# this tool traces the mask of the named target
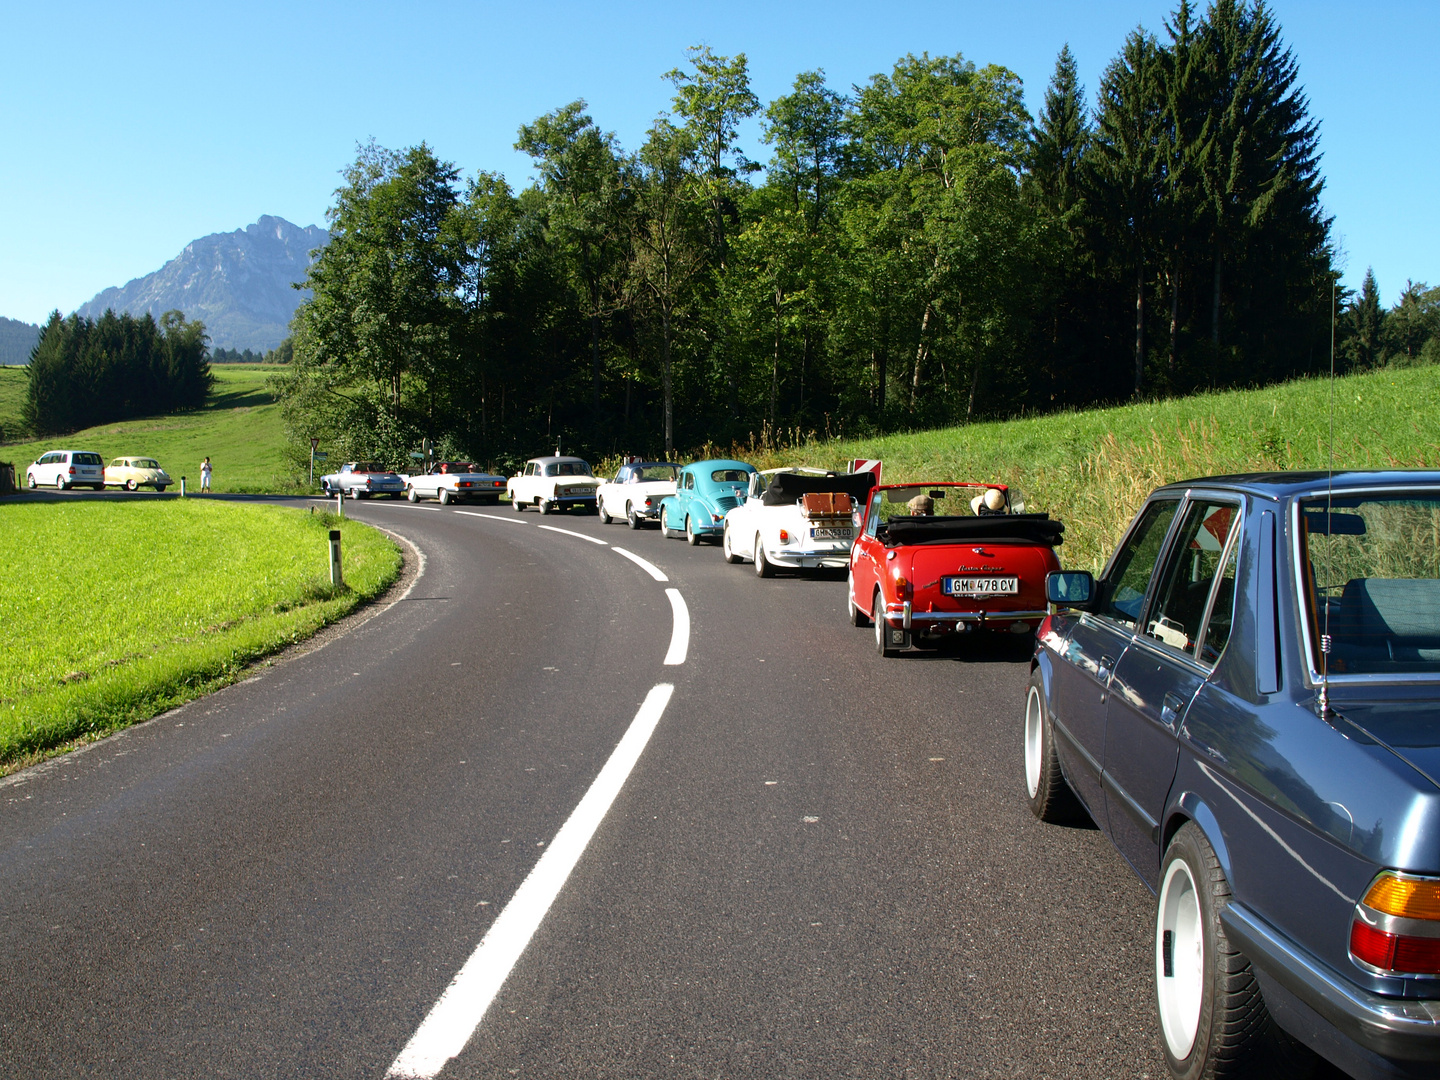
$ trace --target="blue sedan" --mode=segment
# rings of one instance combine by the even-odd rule
[[[692,463],[684,467],[676,478],[676,492],[662,501],[660,508],[660,526],[662,534],[667,537],[683,535],[691,545],[697,544],[702,537],[718,537],[722,534],[725,514],[744,500],[751,476],[756,473],[755,467],[745,462],[726,459],[711,459]]]
[[[1173,1076],[1202,1078],[1248,1067],[1267,1077],[1309,1076],[1317,1054],[1356,1077],[1440,1076],[1440,472],[1278,474],[1211,478],[1162,487],[1152,493],[1102,574],[1051,573],[1047,598],[1059,608],[1040,626],[1024,717],[1025,781],[1032,811],[1047,822],[1088,814],[1157,896],[1153,961],[1161,1044]]]

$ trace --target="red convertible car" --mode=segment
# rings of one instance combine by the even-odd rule
[[[848,605],[853,626],[874,625],[878,653],[886,657],[912,645],[936,647],[953,635],[983,630],[1030,635],[1047,614],[1045,576],[1061,568],[1053,549],[1062,542],[1063,524],[1047,515],[1023,513],[1023,504],[1005,484],[936,483],[879,486],[869,494],[860,537],[854,543],[850,562]]]

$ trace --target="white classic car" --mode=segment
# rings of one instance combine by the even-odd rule
[[[848,567],[850,551],[857,529],[856,514],[876,480],[874,472],[840,473],[814,469],[771,469],[752,476],[745,502],[725,513],[722,545],[726,560],[733,564],[751,558],[758,576],[770,577],[776,568]]]
[[[660,462],[634,462],[621,466],[613,480],[603,482],[597,492],[597,508],[602,523],[608,524],[616,517],[624,517],[631,529],[639,529],[646,521],[659,519],[661,499],[675,494],[677,469],[676,464]]]
[[[435,498],[443,505],[453,501],[476,500],[483,503],[493,504],[498,502],[506,487],[506,478],[478,471],[472,463],[456,461],[440,461],[432,464],[426,472],[404,476],[406,497],[412,502],[417,502],[422,498]]]
[[[344,463],[338,472],[324,475],[320,480],[321,492],[327,496],[343,493],[347,497],[364,499],[372,495],[385,494],[398,499],[404,492],[404,483],[398,474],[379,463],[358,461]]]
[[[509,479],[506,490],[516,511],[521,513],[526,507],[535,506],[541,514],[548,514],[555,510],[575,507],[591,513],[596,509],[596,490],[601,482],[593,476],[590,465],[581,458],[567,456],[547,456],[530,459],[519,474]]]

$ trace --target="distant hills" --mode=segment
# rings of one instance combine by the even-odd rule
[[[0,316],[0,365],[23,365],[28,363],[30,353],[38,341],[40,333],[39,326]]]
[[[77,310],[80,315],[95,319],[108,308],[137,315],[149,312],[158,319],[167,310],[181,310],[187,319],[202,319],[214,348],[266,351],[275,347],[288,335],[288,324],[297,306],[309,293],[293,289],[291,284],[304,280],[311,260],[310,252],[327,244],[330,234],[319,226],[298,227],[282,218],[266,215],[253,224],[229,233],[216,233],[193,241],[161,269],[118,288],[107,288]],[[26,326],[5,320],[11,326]]]

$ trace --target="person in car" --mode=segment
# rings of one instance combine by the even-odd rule
[[[975,496],[971,501],[972,512],[979,516],[1004,515],[1008,510],[1005,493],[999,489],[991,487],[987,489],[983,494]]]
[[[929,495],[921,493],[908,500],[906,505],[912,516],[932,516],[934,512],[934,501]]]

